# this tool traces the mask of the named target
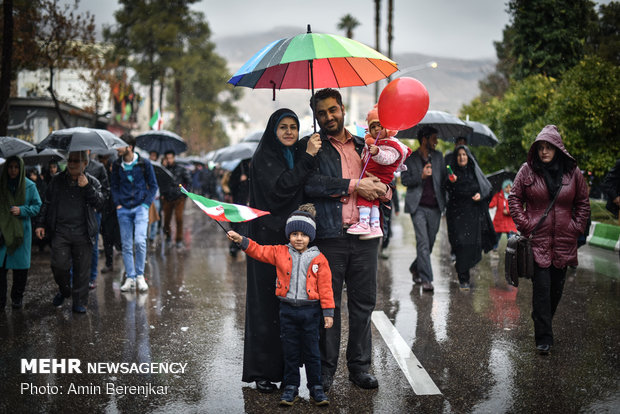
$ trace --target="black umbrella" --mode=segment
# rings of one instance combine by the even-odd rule
[[[174,151],[177,155],[187,150],[187,145],[183,138],[173,132],[165,130],[152,130],[139,134],[141,135],[136,136],[136,145],[141,148],[149,152],[154,151],[160,154],[164,154],[169,151]]]
[[[425,116],[417,125],[405,130],[399,131],[396,137],[401,138],[417,138],[417,133],[422,127],[427,125],[436,128],[438,131],[438,138],[447,141],[454,142],[456,137],[462,136],[467,137],[473,132],[473,128],[457,117],[448,113],[440,111],[431,111],[433,110],[427,112]]]
[[[487,175],[486,174],[487,179],[488,179],[492,186],[492,194],[495,194],[502,190],[502,183],[506,180],[514,180],[516,173],[503,169]]]
[[[40,152],[33,148],[33,149],[21,155],[25,165],[47,165],[51,161],[58,161],[66,159],[66,156],[59,151],[54,149],[47,148]]]
[[[15,155],[20,156],[24,153],[31,150],[35,149],[35,146],[29,142],[23,140],[18,138],[6,136],[2,136],[0,139],[0,157],[7,158]]]
[[[170,188],[175,186],[174,177],[170,171],[163,166],[158,162],[151,161],[155,174],[156,180],[160,189],[160,192],[165,189]]]
[[[39,150],[50,148],[69,152],[90,150],[95,151],[113,149],[128,146],[125,142],[109,131],[100,129],[81,127],[76,127],[72,128],[64,129],[54,131],[36,146]]]
[[[491,129],[485,124],[479,122],[466,120],[465,123],[473,128],[473,132],[467,136],[469,146],[494,146],[498,144],[498,139]]]
[[[221,148],[222,149],[218,149],[211,160],[217,163],[221,163],[227,161],[247,159],[252,157],[258,146],[258,142],[251,142],[240,142],[240,143]]]

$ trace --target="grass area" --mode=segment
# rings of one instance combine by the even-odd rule
[[[591,213],[591,220],[599,222],[614,225],[618,225],[618,219],[611,214],[605,207],[607,201],[600,200],[596,200],[590,199]]]

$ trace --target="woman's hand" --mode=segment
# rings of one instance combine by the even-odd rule
[[[324,319],[324,328],[327,329],[331,328],[333,325],[333,317],[325,316]]]
[[[480,201],[481,197],[479,193],[476,193],[473,197],[472,195],[472,200],[477,201],[475,202]]]
[[[10,209],[10,212],[15,216],[19,216],[20,214],[20,207],[16,206],[12,206]]]
[[[39,239],[43,239],[45,236],[45,228],[41,227],[39,227],[35,229],[35,234]]]
[[[238,244],[239,244],[242,242],[243,238],[243,236],[239,235],[239,234],[232,230],[231,230],[227,232],[228,239]]]
[[[314,133],[310,138],[307,143],[307,146],[306,151],[309,155],[314,156],[317,154],[321,147],[322,143],[320,136],[318,133]]]

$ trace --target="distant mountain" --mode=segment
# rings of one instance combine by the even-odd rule
[[[435,61],[438,65],[437,69],[425,68],[402,74],[419,80],[428,88],[430,99],[430,109],[441,110],[456,114],[462,105],[470,101],[479,94],[478,82],[494,69],[495,61],[490,59],[469,60],[430,56],[411,52],[395,55],[393,59],[403,69],[422,66],[428,62]],[[263,128],[270,114],[277,108],[288,107],[296,111],[300,117],[306,117],[302,122],[302,129],[310,129],[312,122],[308,103],[311,92],[300,90],[288,90],[276,91],[276,102],[272,101],[272,90],[247,90],[238,104],[240,111],[248,122],[248,128],[229,132],[236,139],[248,132]],[[214,38],[217,53],[227,59],[230,72],[234,73],[251,57],[262,48],[275,40],[296,35],[300,30],[296,27],[277,27],[269,31],[233,36]],[[341,89],[347,110],[347,123],[359,122],[364,123],[365,116],[374,103],[375,86]],[[384,87],[387,82],[381,81],[379,86]]]

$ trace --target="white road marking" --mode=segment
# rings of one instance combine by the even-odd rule
[[[383,311],[374,311],[372,314],[372,321],[392,353],[414,391],[418,395],[435,395],[442,393],[435,384],[411,350],[411,347],[407,344]]]

